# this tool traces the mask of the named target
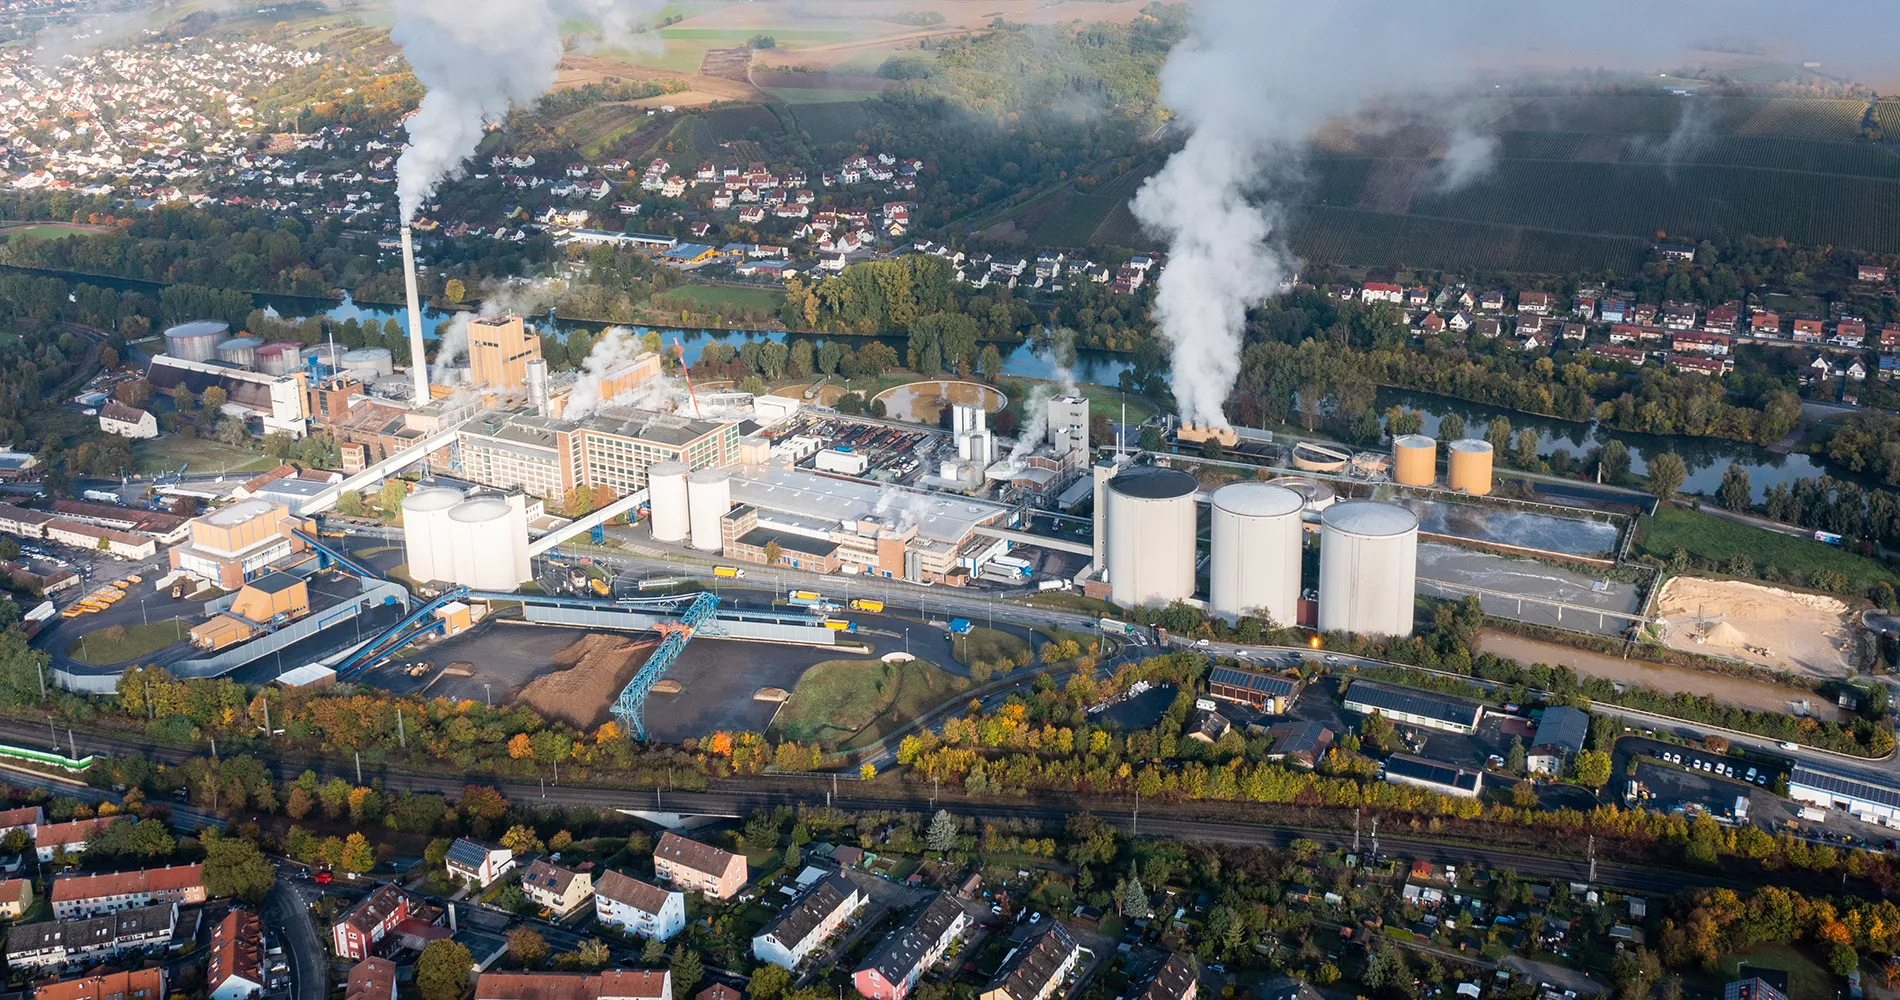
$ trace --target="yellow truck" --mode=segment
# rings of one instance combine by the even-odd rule
[[[714,567],[714,574],[716,578],[735,579],[745,577],[745,571],[735,567],[723,566]]]
[[[870,613],[878,613],[884,611],[884,602],[871,599],[854,599],[849,602],[849,606],[852,610]]]
[[[612,590],[611,585],[605,580],[596,578],[589,581],[591,587],[599,596],[610,596]]]

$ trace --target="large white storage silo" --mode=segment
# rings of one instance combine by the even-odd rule
[[[1197,479],[1184,471],[1149,466],[1126,469],[1108,482],[1109,534],[1106,554],[1112,601],[1124,607],[1160,605],[1192,598],[1195,590]]]
[[[516,525],[512,507],[507,499],[491,496],[467,500],[451,509],[448,515],[455,547],[455,583],[479,590],[513,591],[523,581],[518,570],[517,548],[525,548],[525,525],[520,543],[514,536]]]
[[[1210,611],[1230,622],[1245,614],[1265,615],[1278,625],[1291,625],[1297,621],[1301,576],[1303,539],[1302,514],[1306,499],[1291,489],[1258,482],[1239,482],[1222,487],[1212,495],[1210,563]]]
[[[419,582],[452,579],[454,566],[452,558],[444,561],[442,557],[452,551],[447,511],[465,499],[459,490],[438,487],[422,489],[408,495],[401,504],[405,558],[408,577]]]
[[[1322,632],[1339,631],[1368,635],[1409,635],[1413,629],[1417,566],[1418,520],[1412,511],[1397,505],[1371,501],[1346,501],[1329,506],[1321,516],[1321,537],[1318,626]]]
[[[674,461],[654,463],[648,471],[650,515],[654,540],[665,542],[681,542],[687,539],[690,529],[689,500],[687,482],[687,467],[682,463]]]
[[[730,484],[731,474],[727,469],[696,469],[686,479],[690,512],[691,547],[702,551],[718,552],[723,550],[722,520],[731,508]]]

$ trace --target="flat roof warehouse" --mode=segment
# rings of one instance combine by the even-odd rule
[[[849,480],[832,478],[774,466],[749,466],[731,480],[731,496],[735,504],[747,504],[764,510],[790,511],[836,523],[878,516],[881,503],[886,517],[905,517],[917,524],[919,536],[928,540],[954,544],[964,541],[975,528],[1007,515],[1007,507],[960,497],[952,499]]]

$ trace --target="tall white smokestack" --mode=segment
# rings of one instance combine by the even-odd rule
[[[425,357],[425,347],[423,339],[421,314],[411,227],[405,222],[401,230],[401,244],[409,321],[411,369],[416,405],[422,406],[431,400]]]

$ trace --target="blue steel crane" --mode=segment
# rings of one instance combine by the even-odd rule
[[[714,592],[702,592],[694,596],[678,620],[658,623],[655,627],[664,636],[660,644],[622,691],[610,710],[633,739],[644,741],[647,737],[644,715],[645,703],[652,688],[678,658],[696,631],[713,622],[717,612],[718,598]]]

